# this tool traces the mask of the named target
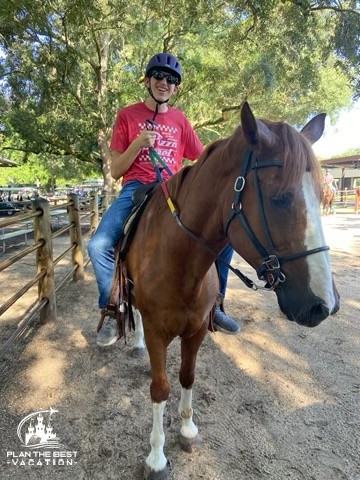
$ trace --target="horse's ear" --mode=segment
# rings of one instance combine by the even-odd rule
[[[301,134],[309,140],[311,144],[315,143],[322,135],[324,131],[326,114],[322,113],[312,119],[305,125],[301,131]]]
[[[273,135],[266,125],[260,120],[255,118],[249,105],[246,101],[245,101],[242,107],[241,112],[241,123],[243,132],[246,139],[249,144],[253,147],[265,147],[269,148],[273,146],[274,142],[274,138]]]

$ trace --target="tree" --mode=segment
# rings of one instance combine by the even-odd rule
[[[245,99],[249,99],[257,114],[301,124],[309,115],[323,109],[333,114],[341,107],[350,103],[351,96],[357,94],[358,52],[358,32],[359,2],[343,1],[341,10],[334,1],[317,2],[278,0],[224,2],[217,0],[182,1],[178,0],[161,0],[154,5],[154,1],[96,0],[6,0],[6,7],[0,10],[0,39],[3,55],[0,59],[1,90],[0,105],[3,150],[37,155],[70,158],[101,168],[107,186],[111,188],[109,140],[116,111],[120,106],[144,98],[143,73],[148,58],[156,51],[171,51],[179,57],[186,74],[175,104],[185,110],[205,143],[220,136],[228,135],[238,121],[238,110]],[[340,50],[340,39],[345,27],[352,32],[345,47]]]

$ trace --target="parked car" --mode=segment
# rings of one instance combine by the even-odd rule
[[[23,210],[29,209],[30,211],[32,208],[32,203],[30,200],[26,200],[24,201],[15,201],[11,202],[15,207],[16,209]]]
[[[1,216],[8,215],[13,215],[21,211],[19,210],[21,209],[16,208],[14,204],[10,202],[0,202],[0,214]]]

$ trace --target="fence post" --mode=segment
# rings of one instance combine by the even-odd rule
[[[92,191],[90,193],[90,215],[91,213],[90,222],[90,231],[92,235],[95,231],[98,225],[99,221],[99,217],[98,198],[98,192]]]
[[[73,280],[75,281],[84,280],[84,262],[82,240],[81,224],[79,202],[79,198],[77,194],[72,193],[68,195],[68,201],[72,201],[74,203],[68,207],[68,214],[69,222],[74,224],[70,229],[70,240],[71,244],[75,247],[72,251],[72,261],[73,265],[78,265],[73,275]]]
[[[34,232],[35,242],[44,241],[43,245],[37,249],[36,262],[37,273],[46,270],[46,275],[40,279],[38,287],[38,293],[39,301],[47,297],[48,302],[40,312],[40,321],[45,322],[49,320],[56,320],[56,301],[53,256],[52,236],[51,227],[50,206],[47,200],[40,198],[34,200],[32,204],[33,211],[41,210],[43,214],[34,218]]]

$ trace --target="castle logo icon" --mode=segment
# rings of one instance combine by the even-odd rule
[[[17,434],[21,442],[23,447],[32,449],[37,448],[49,448],[56,449],[64,446],[59,443],[59,439],[53,429],[52,420],[51,418],[53,414],[59,412],[51,407],[49,410],[43,410],[29,414],[29,415],[22,419],[17,428]],[[23,426],[26,431],[23,437],[22,431]],[[46,417],[45,414],[49,414]]]

